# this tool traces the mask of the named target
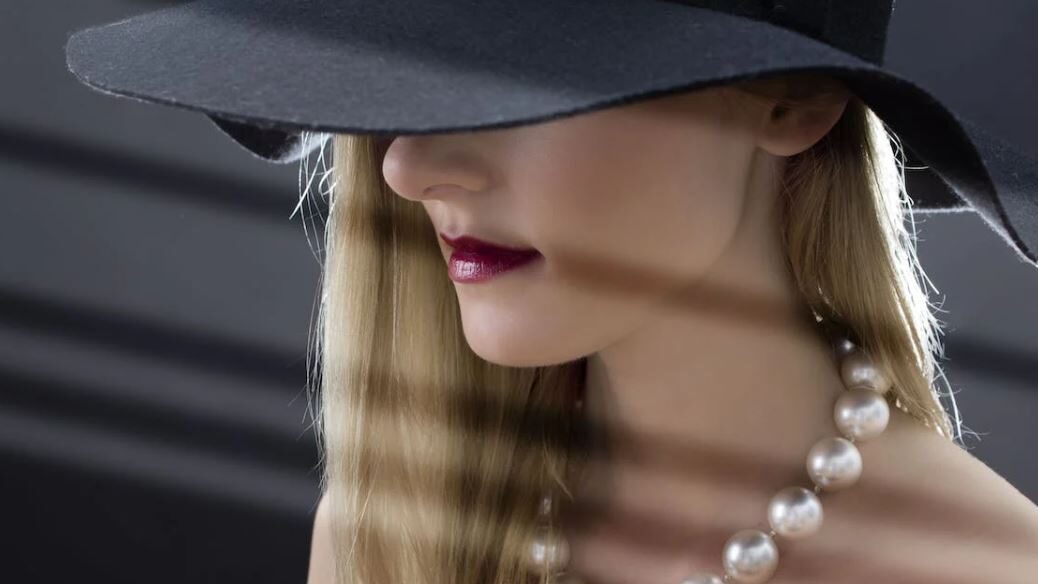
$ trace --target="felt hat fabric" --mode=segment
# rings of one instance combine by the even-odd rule
[[[775,74],[809,71],[828,73],[844,81],[896,134],[905,150],[907,187],[916,213],[973,210],[1025,260],[1038,267],[1038,161],[951,110],[939,97],[912,80],[883,67],[887,30],[894,7],[893,0],[197,0],[72,33],[66,47],[68,69],[90,87],[115,95],[197,111],[208,116],[226,134],[263,160],[284,163],[300,159],[321,142],[301,140],[304,133],[418,134],[500,128],[535,123],[664,94]]]

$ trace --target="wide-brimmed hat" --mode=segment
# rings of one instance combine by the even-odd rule
[[[883,66],[893,0],[198,0],[72,33],[66,46],[68,67],[81,81],[103,92],[202,112],[250,152],[272,162],[290,162],[307,155],[316,143],[300,140],[304,133],[417,134],[501,128],[550,120],[665,94],[782,73],[819,72],[839,78],[882,119],[904,147],[907,183],[913,212],[974,210],[1028,262],[1038,266],[1038,162],[952,111],[938,96]]]

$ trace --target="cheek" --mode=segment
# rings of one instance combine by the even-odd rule
[[[649,317],[664,297],[699,279],[727,247],[739,222],[742,200],[738,154],[719,146],[712,136],[690,146],[686,133],[670,142],[658,133],[650,143],[613,148],[541,148],[516,163],[509,184],[516,194],[510,223],[545,255],[532,269],[511,273],[481,289],[459,289],[465,335],[475,352],[490,361],[513,366],[547,365],[576,359],[602,349],[630,333]]]
[[[657,133],[651,141],[581,156],[569,156],[566,165],[544,165],[528,175],[522,193],[539,193],[525,199],[530,216],[540,218],[529,226],[546,248],[544,252],[557,277],[576,283],[586,279],[595,288],[613,289],[637,303],[641,296],[646,302],[698,280],[728,247],[741,219],[746,162],[737,145],[726,147],[722,136],[706,135],[690,145],[687,133],[670,137]]]

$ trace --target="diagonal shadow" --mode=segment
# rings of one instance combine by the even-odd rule
[[[744,291],[696,284],[691,287],[682,287],[674,277],[659,273],[631,263],[621,265],[613,258],[606,259],[572,251],[563,254],[560,260],[566,264],[566,271],[574,276],[577,286],[593,288],[598,293],[635,298],[656,289],[669,288],[678,290],[664,302],[680,310],[709,313],[732,322],[779,330],[791,323],[790,319],[781,316],[782,307],[766,299]],[[945,355],[953,366],[970,370],[992,378],[1007,380],[1018,386],[1038,391],[1038,353],[1004,345],[996,346],[989,342],[967,337],[957,336],[945,339]]]
[[[507,396],[504,412],[497,409],[499,401],[470,387],[465,400],[457,403],[457,418],[471,422],[459,439],[476,443],[493,439],[479,428],[479,420],[498,418],[521,420],[515,430],[518,450],[542,450],[544,442],[564,444],[571,438],[585,463],[604,462],[614,467],[636,463],[639,471],[691,485],[704,476],[725,478],[715,486],[725,491],[767,496],[786,486],[812,487],[803,465],[777,462],[764,453],[733,449],[710,443],[677,443],[664,435],[600,426],[586,418],[572,418],[573,429],[570,435],[568,412],[529,409],[524,395]],[[850,489],[822,493],[823,508],[838,504],[839,522],[852,525],[869,537],[881,537],[889,527],[901,534],[938,534],[955,542],[971,541],[976,552],[989,545],[992,553],[1018,549],[1022,557],[1033,538],[1020,524],[1008,528],[1004,521],[979,507],[965,507],[959,499],[870,477],[868,490]],[[754,527],[768,531],[764,507],[757,525],[727,526],[689,521],[688,514],[620,508],[603,498],[581,497],[563,506],[563,525],[574,520],[618,547],[667,562],[677,557],[695,558],[704,565],[719,564],[724,543],[737,529]],[[977,574],[944,574],[939,567],[923,562],[908,566],[891,559],[861,556],[862,548],[854,546],[800,549],[796,541],[777,537],[781,558],[778,582],[836,582],[834,574],[873,575],[878,581],[911,584],[932,584],[939,572],[949,584],[975,583]],[[489,478],[476,469],[465,466],[448,469],[450,481],[465,485],[488,485],[491,491],[502,490],[504,505],[539,499],[539,487],[534,478],[512,471],[499,479]],[[406,458],[372,435],[364,446],[367,456],[376,456],[385,469],[421,466],[421,461]],[[405,480],[378,482],[379,496],[406,506],[415,493],[407,489]],[[638,444],[637,451],[656,450],[652,461],[628,457],[624,448],[611,448],[587,438],[604,434],[612,444]],[[393,396],[371,396],[369,415],[395,417]],[[426,493],[422,503],[446,506],[449,511],[473,512],[464,496],[445,504],[436,493]],[[414,435],[434,435],[445,430],[442,419],[428,413],[412,419],[427,426]],[[874,448],[883,438],[859,444],[866,470],[882,451]],[[399,523],[379,520],[383,536],[391,540],[405,536],[395,531]],[[593,584],[628,584],[604,577]],[[723,516],[725,512],[710,510],[704,516]],[[437,389],[414,387],[414,391],[432,393]],[[396,470],[387,470],[387,476],[399,476]]]
[[[946,353],[949,365],[956,369],[967,370],[994,379],[1001,379],[1011,382],[1014,387],[1020,387],[1032,391],[1038,391],[1038,353],[1032,352],[1015,347],[997,346],[985,341],[960,335],[952,338],[946,345]]]
[[[284,415],[286,425],[275,427],[266,420],[252,416],[248,406],[217,411],[205,411],[199,408],[181,406],[174,395],[163,401],[127,398],[126,392],[119,394],[79,382],[74,384],[49,379],[44,375],[23,373],[0,366],[0,387],[4,388],[0,402],[4,409],[14,407],[27,412],[39,412],[40,416],[53,421],[68,420],[108,429],[121,428],[136,437],[151,437],[161,442],[188,445],[200,450],[217,451],[236,458],[249,459],[299,472],[307,472],[317,457],[316,447],[301,423],[294,428],[288,426],[290,411],[286,403]]]
[[[524,392],[496,397],[475,385],[453,395],[454,418],[466,424],[449,430],[439,404],[427,404],[427,410],[413,413],[415,435],[425,436],[457,431],[456,441],[472,444],[495,443],[496,437],[487,431],[486,420],[506,420],[515,425],[506,431],[515,437],[517,449],[532,455],[553,444],[572,444],[587,463],[601,462],[611,468],[636,464],[638,472],[655,475],[675,484],[692,485],[708,476],[710,485],[725,492],[746,492],[745,501],[763,501],[786,485],[812,486],[803,462],[775,461],[769,452],[740,450],[710,442],[680,443],[665,435],[604,426],[585,418],[570,418],[571,412],[531,408]],[[1009,525],[982,504],[974,504],[926,487],[927,481],[900,482],[892,477],[866,476],[869,488],[823,493],[822,500],[838,507],[841,522],[872,538],[892,534],[946,538],[957,546],[969,541],[978,554],[987,546],[992,554],[1011,550],[1025,558],[1034,535],[1020,522]],[[705,509],[702,522],[690,521],[687,514],[620,508],[603,498],[579,497],[570,503],[566,516],[606,534],[614,545],[664,559],[692,555],[707,565],[718,565],[724,543],[734,529],[715,520],[724,513]],[[781,582],[834,581],[833,575],[871,575],[879,581],[930,584],[939,573],[941,582],[960,584],[977,581],[978,574],[959,574],[925,562],[907,566],[896,559],[862,556],[863,546],[811,550],[798,555],[797,543],[780,539]],[[669,276],[635,265],[569,251],[554,254],[558,276],[574,286],[588,287],[601,295],[636,297],[678,287]],[[760,329],[788,327],[791,321],[768,300],[742,291],[700,282],[660,300],[679,310],[704,312],[737,325]],[[447,468],[450,484],[465,485],[461,492],[442,500],[437,492],[420,493],[431,504],[444,506],[448,512],[478,513],[475,517],[495,521],[471,496],[486,484],[491,492],[501,492],[502,508],[541,498],[538,479],[511,469],[503,476],[491,477],[465,463]],[[362,447],[366,456],[379,461],[388,476],[406,476],[406,468],[424,465],[371,433]],[[366,416],[396,420],[401,399],[394,392],[365,394]],[[377,482],[378,497],[404,505],[417,494],[402,480]],[[883,436],[859,445],[866,470],[874,456],[883,456]],[[440,395],[445,389],[417,384],[404,390],[419,395]],[[378,521],[387,538],[404,537],[395,521]],[[416,245],[423,231],[403,229],[398,235],[414,233],[404,245]],[[374,370],[368,373],[390,379],[393,372]],[[605,576],[594,584],[622,584]],[[949,465],[937,467],[956,473],[961,467]],[[766,526],[765,507],[756,528]],[[650,460],[633,452],[655,452]],[[835,425],[825,436],[838,435]],[[359,370],[350,378],[366,378]],[[971,478],[949,475],[948,480]],[[804,459],[811,444],[804,444]]]
[[[0,452],[6,462],[31,461],[35,469],[37,464],[76,470],[90,481],[100,477],[113,478],[173,493],[184,494],[203,500],[252,509],[261,514],[272,514],[286,522],[297,522],[302,517],[311,516],[317,481],[301,474],[299,470],[206,449],[193,448],[184,443],[156,439],[152,436],[131,435],[114,428],[82,423],[76,420],[43,416],[18,408],[2,407],[0,411]]]
[[[0,122],[0,159],[51,172],[61,176],[75,176],[133,188],[135,196],[155,196],[246,215],[256,219],[286,225],[296,202],[293,194],[270,184],[238,176],[231,176],[165,160],[161,161],[144,156],[103,146],[90,142]]]
[[[892,525],[901,534],[938,534],[954,542],[972,541],[976,552],[989,545],[993,553],[1017,548],[1023,555],[1032,539],[1024,529],[1008,530],[1003,520],[977,508],[965,507],[949,497],[871,478],[868,490],[847,490],[821,494],[824,508],[837,503],[840,523],[854,525],[864,537],[881,537]],[[719,489],[763,496],[790,485],[811,486],[803,465],[787,466],[759,453],[727,449],[711,443],[677,444],[664,436],[597,427],[588,419],[577,419],[577,441],[588,461],[602,460],[616,466],[634,462],[624,456],[624,449],[605,450],[581,438],[605,431],[613,444],[638,443],[641,451],[649,445],[658,452],[649,466],[638,459],[639,470],[694,485],[699,476],[726,477]],[[659,561],[673,561],[675,557],[695,558],[703,565],[719,565],[723,544],[737,529],[755,527],[767,531],[765,514],[756,525],[729,526],[689,521],[689,514],[620,508],[601,499],[579,497],[563,510],[563,525],[574,520],[610,544]],[[863,556],[861,546],[806,548],[781,537],[777,538],[781,558],[778,582],[843,582],[831,578],[835,575],[871,575],[881,582],[932,584],[939,572],[949,584],[975,583],[977,574],[943,574],[938,566],[921,562],[908,566],[891,559]],[[522,420],[516,434],[519,449],[540,450],[545,433],[564,442],[566,421],[567,413],[528,410],[524,395],[510,398],[503,418]],[[462,467],[449,469],[451,480],[464,485],[490,485],[490,490],[502,489],[504,506],[520,501],[537,500],[538,490],[533,478],[513,471],[499,481],[482,475],[478,470]],[[379,462],[387,470],[421,462],[404,458],[399,451],[386,451],[386,445],[373,435],[365,446],[369,455],[379,454]],[[456,405],[460,406],[459,419],[484,420],[500,413],[490,401],[474,397]],[[392,506],[414,504],[403,480],[378,482],[379,496]],[[378,521],[381,535],[391,540],[405,537],[395,521]],[[391,416],[391,398],[372,401],[372,415]],[[866,469],[879,451],[871,450],[871,442],[860,444]],[[473,512],[471,500],[460,498],[449,511]],[[471,428],[465,438],[474,442],[491,439],[477,428]],[[446,505],[435,493],[427,493],[423,504]],[[428,417],[426,430],[442,429],[441,420]],[[608,580],[605,575],[593,584],[628,584],[622,580]],[[709,516],[723,516],[725,512],[709,510]],[[473,387],[469,395],[481,395]],[[394,469],[386,476],[399,476]]]
[[[299,387],[306,381],[306,366],[303,355],[293,355],[263,345],[235,340],[173,324],[152,322],[99,308],[72,304],[68,301],[45,298],[13,290],[0,290],[0,324],[108,347],[128,353],[156,358],[188,367],[233,375],[268,385],[275,384],[290,387]]]

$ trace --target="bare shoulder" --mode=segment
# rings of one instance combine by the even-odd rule
[[[942,494],[955,507],[950,510],[961,509],[968,518],[971,512],[983,512],[990,517],[993,529],[990,536],[1007,535],[1034,543],[1038,542],[1038,506],[1003,477],[966,449],[920,424],[897,409],[898,415],[892,428],[897,462],[901,469],[917,468],[919,472],[912,473],[922,482],[923,487],[930,486],[936,494]]]
[[[326,492],[321,498],[316,509],[311,541],[311,552],[308,571],[307,584],[334,584],[334,563],[332,553],[332,544],[331,521],[328,496]]]
[[[860,483],[834,504],[846,537],[868,538],[870,565],[862,567],[861,575],[872,575],[860,581],[892,581],[916,584],[965,584],[969,582],[996,582],[1000,584],[1021,584],[1038,582],[1038,506],[976,456],[897,409],[891,409],[891,425],[885,434],[860,446],[865,468]]]

